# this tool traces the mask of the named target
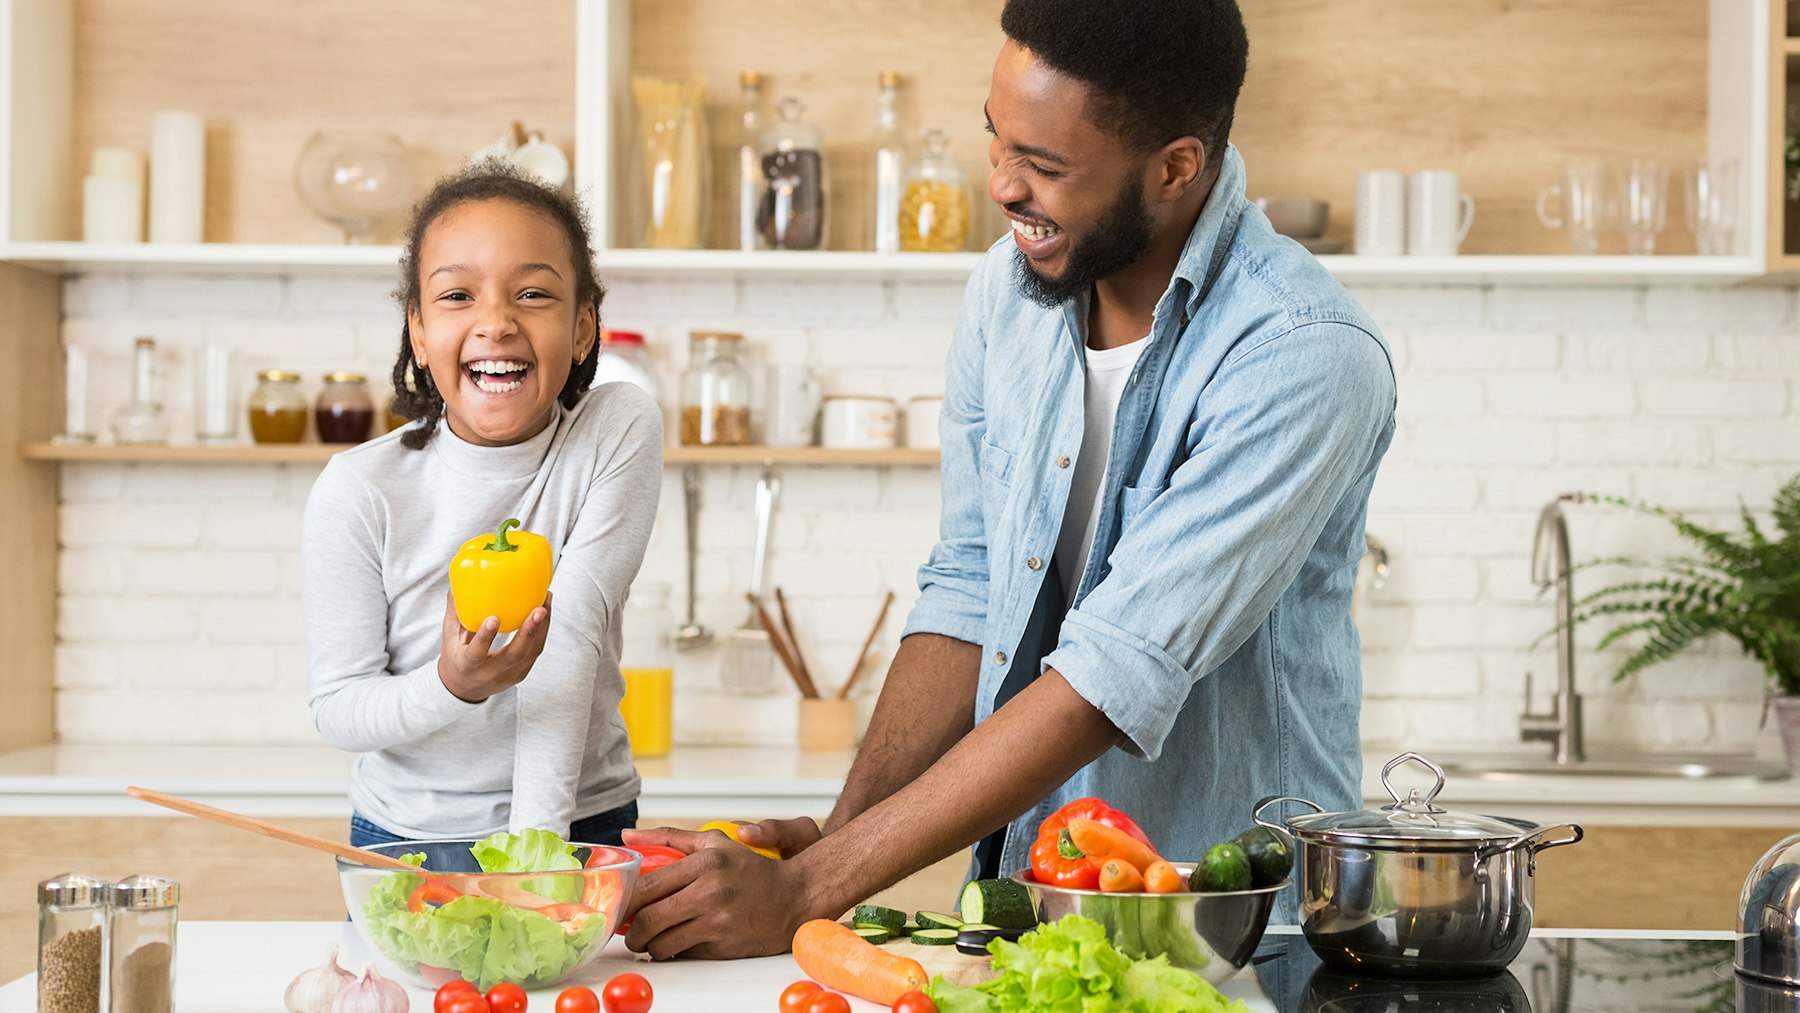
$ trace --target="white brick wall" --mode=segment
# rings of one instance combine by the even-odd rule
[[[1393,553],[1389,586],[1364,596],[1365,739],[1374,745],[1503,745],[1514,741],[1527,669],[1542,709],[1554,677],[1554,651],[1531,643],[1551,625],[1551,604],[1528,582],[1530,541],[1540,505],[1567,489],[1615,492],[1729,521],[1740,496],[1758,505],[1800,464],[1799,350],[1794,289],[1367,286],[1357,293],[1387,332],[1400,370],[1402,425],[1371,502],[1370,528]],[[60,731],[70,741],[308,742],[314,738],[305,708],[305,662],[298,603],[298,525],[315,467],[64,465],[58,671]],[[388,283],[354,278],[204,278],[96,274],[67,282],[64,339],[94,353],[94,418],[105,421],[125,394],[130,340],[141,333],[159,338],[174,433],[190,434],[193,351],[210,340],[237,348],[241,374],[277,365],[302,370],[313,390],[326,369],[364,369],[381,387],[398,340]],[[907,397],[941,391],[941,367],[963,286],[951,283],[677,281],[610,276],[607,323],[648,334],[669,405],[676,399],[688,328],[741,329],[761,361],[808,361],[832,390]],[[841,681],[886,589],[897,594],[864,684],[872,692],[915,595],[914,574],[936,534],[937,475],[926,469],[798,470],[784,469],[770,577],[786,589],[814,676],[829,687]],[[1759,736],[1760,675],[1723,643],[1622,686],[1610,681],[1621,652],[1596,657],[1586,629],[1578,659],[1593,742],[1715,749],[1748,749]],[[698,582],[701,620],[722,634],[745,620],[755,468],[706,470]],[[677,736],[684,741],[792,742],[794,709],[787,693],[750,701],[717,693],[716,650],[680,656]],[[1578,557],[1675,549],[1661,522],[1575,506],[1570,523]],[[677,613],[685,590],[680,473],[670,469],[642,580],[667,586]],[[1618,572],[1596,569],[1577,578],[1589,589]]]

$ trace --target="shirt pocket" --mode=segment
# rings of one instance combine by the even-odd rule
[[[982,476],[1002,486],[1010,485],[1010,475],[1013,463],[1013,458],[1010,452],[989,441],[988,437],[984,435],[981,442],[979,453],[979,466]]]
[[[1129,530],[1135,520],[1154,500],[1168,489],[1167,482],[1159,485],[1149,486],[1126,487],[1121,490],[1120,507],[1120,528],[1121,534]]]

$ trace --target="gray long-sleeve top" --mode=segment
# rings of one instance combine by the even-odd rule
[[[304,605],[314,722],[328,744],[362,754],[353,767],[349,794],[357,812],[398,835],[421,838],[479,837],[502,830],[541,827],[566,835],[572,822],[635,800],[640,788],[618,707],[624,688],[619,669],[621,608],[644,555],[661,488],[661,418],[655,404],[634,385],[610,384],[589,391],[572,411],[560,409],[545,431],[517,446],[483,447],[460,441],[443,422],[425,449],[409,450],[394,432],[334,456],[315,483],[306,506],[302,551]],[[553,614],[545,647],[525,681],[478,704],[464,702],[447,691],[438,674],[450,559],[465,541],[495,529],[508,516],[549,540],[555,561]]]

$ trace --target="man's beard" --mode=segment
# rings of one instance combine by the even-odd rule
[[[1142,181],[1134,178],[1131,184],[1105,213],[1098,224],[1079,238],[1070,234],[1065,269],[1060,277],[1052,279],[1039,274],[1021,249],[1015,246],[1015,272],[1020,290],[1028,299],[1045,307],[1055,307],[1086,293],[1096,282],[1119,272],[1138,260],[1148,249],[1152,241],[1150,218],[1143,206]]]

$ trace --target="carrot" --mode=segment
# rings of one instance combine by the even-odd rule
[[[1129,862],[1119,858],[1105,860],[1100,869],[1099,885],[1102,892],[1115,893],[1142,893],[1146,884],[1143,875]]]
[[[812,979],[829,988],[875,1002],[890,1005],[907,992],[924,989],[931,980],[918,961],[891,953],[862,939],[851,928],[830,920],[816,919],[803,923],[793,938],[793,956],[800,969]]]
[[[1069,823],[1068,828],[1072,842],[1085,855],[1096,863],[1103,863],[1110,859],[1118,858],[1131,864],[1140,874],[1160,858],[1151,847],[1121,831],[1092,820],[1076,819]]]
[[[1143,874],[1146,892],[1159,894],[1183,892],[1187,889],[1185,877],[1168,862],[1159,860],[1150,864]]]

